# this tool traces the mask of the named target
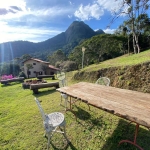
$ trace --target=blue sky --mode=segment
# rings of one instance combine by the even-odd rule
[[[0,0],[0,43],[4,42],[21,40],[35,42],[40,42],[48,39],[60,33],[65,31],[73,21],[77,20],[78,21],[84,21],[88,25],[94,30],[101,29],[108,33],[113,33],[116,28],[121,24],[126,17],[123,15],[112,24],[109,29],[107,28],[113,16],[113,11],[119,11],[119,8],[123,0],[68,0],[11,0]]]

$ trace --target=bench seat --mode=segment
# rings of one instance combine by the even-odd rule
[[[49,83],[45,83],[35,84],[31,84],[30,86],[30,90],[34,90],[33,91],[34,94],[38,94],[38,89],[52,87],[59,88],[59,82],[53,82]]]

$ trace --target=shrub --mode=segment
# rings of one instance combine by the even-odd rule
[[[1,77],[1,81],[2,80],[12,79],[13,77],[11,74],[9,75],[4,75]]]
[[[24,72],[23,71],[19,73],[19,77],[24,77],[26,79],[27,78]]]

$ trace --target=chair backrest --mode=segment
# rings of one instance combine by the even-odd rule
[[[67,81],[65,77],[64,79],[60,80],[59,81],[59,87],[63,87],[67,86]]]
[[[38,99],[35,97],[35,100],[38,107],[42,116],[43,121],[47,120],[46,119],[46,114],[45,114],[43,109]]]
[[[56,75],[59,81],[59,87],[62,87],[67,86],[67,82],[66,75],[64,72],[58,72],[57,75]]]
[[[109,86],[110,82],[110,79],[106,77],[100,77],[96,82],[96,84],[105,85],[105,86]]]
[[[50,119],[44,112],[43,108],[42,108],[40,103],[38,99],[35,97],[35,100],[39,109],[43,119],[44,130],[45,128],[46,132],[51,132],[54,128],[52,124],[49,124],[49,119]]]

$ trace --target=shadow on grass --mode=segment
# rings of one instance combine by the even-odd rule
[[[46,89],[43,91],[38,91],[38,94],[34,94],[34,93],[32,94],[36,97],[38,97],[51,94],[58,91],[55,90],[57,89],[52,88],[50,89]]]
[[[128,122],[124,120],[120,119],[118,125],[112,134],[111,137],[107,138],[105,143],[107,143],[100,149],[103,150],[138,150],[138,148],[128,143],[124,143],[120,144],[120,146],[118,145],[121,140],[129,140],[133,141],[134,140],[135,128],[136,123],[128,124],[130,122]],[[147,128],[141,127],[140,126],[138,133],[136,143],[145,150],[150,150],[150,132]]]
[[[50,146],[52,146],[54,150],[65,150],[69,149],[73,150],[77,150],[77,148],[75,148],[75,147],[71,142],[66,145],[62,148],[58,148],[51,142],[50,141]]]
[[[89,113],[80,107],[79,107],[75,105],[74,107],[76,107],[77,111],[74,111],[75,115],[76,115],[77,119],[84,120],[88,120],[90,117],[91,119],[91,117],[90,113]]]
[[[13,83],[1,84],[1,88],[2,86],[3,88],[8,86],[12,86],[17,84],[21,84],[22,87],[22,82],[11,82]]]

